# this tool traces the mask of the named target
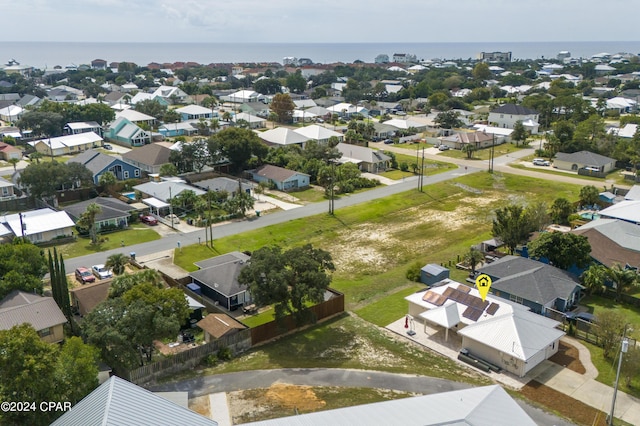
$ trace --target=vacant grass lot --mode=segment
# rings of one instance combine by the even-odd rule
[[[405,278],[406,269],[414,262],[453,263],[468,250],[470,246],[491,237],[491,223],[494,210],[510,202],[525,203],[530,200],[544,200],[550,203],[559,196],[576,201],[580,187],[512,175],[489,174],[482,172],[466,175],[448,182],[426,186],[423,193],[412,191],[338,210],[335,217],[322,214],[216,240],[214,250],[201,246],[184,247],[181,253],[175,252],[175,263],[189,271],[195,270],[192,262],[231,251],[252,251],[266,245],[278,244],[284,248],[310,243],[331,253],[336,265],[332,286],[345,294],[346,308],[357,311],[375,302],[388,306],[384,314],[389,318],[398,318],[406,313],[405,303],[389,303],[400,296],[394,294],[415,284]],[[363,314],[368,320],[377,314],[365,310]]]
[[[494,149],[494,156],[496,157],[505,155],[528,147],[529,146],[516,146],[510,143],[504,143],[506,144],[496,145]],[[472,160],[489,160],[491,153],[491,148],[484,148],[479,150],[474,151],[473,154]],[[450,149],[439,154],[439,155],[452,158],[458,158],[467,159],[467,154],[463,151],[454,149]]]
[[[156,240],[161,238],[159,234],[146,225],[133,225],[129,230],[118,231],[103,235],[99,235],[99,239],[104,238],[104,242],[94,245],[91,244],[91,240],[87,237],[78,237],[75,242],[57,246],[57,251],[67,257],[77,257],[113,249],[124,246],[128,246]]]

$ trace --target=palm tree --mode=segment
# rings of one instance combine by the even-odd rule
[[[10,158],[10,159],[6,161],[12,165],[14,169],[14,174],[17,170],[17,164],[19,163],[20,159],[14,158]]]
[[[607,268],[603,265],[598,264],[594,264],[589,267],[580,277],[581,282],[586,287],[587,293],[591,294],[595,292],[602,292],[604,289],[604,284],[606,277],[607,272]]]
[[[38,164],[40,163],[40,159],[43,158],[43,154],[41,152],[35,151],[29,155],[29,158],[32,160],[36,160],[37,165]]]
[[[462,151],[466,153],[468,159],[470,159],[473,157],[473,153],[475,150],[476,149],[474,145],[472,144],[466,144],[462,147]]]
[[[216,133],[219,128],[220,130],[220,124],[218,119],[212,119],[210,122],[209,126],[213,133]]]
[[[121,253],[117,253],[108,257],[104,266],[112,270],[115,275],[120,275],[124,273],[126,264],[129,262],[129,257]]]
[[[485,260],[483,253],[478,249],[472,246],[469,251],[464,255],[464,260],[471,268],[473,276],[475,275],[476,269],[477,264]]]
[[[638,275],[635,271],[630,269],[626,269],[616,263],[611,267],[606,270],[606,277],[610,280],[615,284],[616,296],[616,300],[618,300],[623,291],[627,289],[632,286],[638,286],[640,283],[638,279]]]
[[[87,207],[86,211],[81,215],[77,223],[82,228],[88,229],[92,244],[97,244],[97,230],[95,222],[96,217],[102,210],[99,204],[95,203],[90,203]]]

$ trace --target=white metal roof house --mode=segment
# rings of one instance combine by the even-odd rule
[[[438,426],[442,425],[473,426],[535,426],[536,424],[506,391],[497,385],[492,385],[461,390],[457,390],[356,406],[249,423],[246,426],[306,426],[351,425],[384,426],[392,425],[415,426]]]
[[[599,215],[604,218],[618,219],[636,224],[640,224],[640,200],[625,200],[599,211]]]
[[[557,352],[559,340],[565,333],[556,329],[559,323],[548,318],[530,312],[527,307],[489,294],[483,302],[480,296],[478,290],[446,278],[438,286],[432,287],[428,290],[410,295],[405,298],[409,303],[409,315],[425,324],[425,334],[427,323],[445,329],[445,339],[448,339],[449,331],[455,332],[462,339],[460,349],[465,348],[474,355],[499,367],[521,377],[528,371]]]
[[[342,141],[345,136],[341,133],[337,132],[318,125],[313,125],[295,129],[294,132],[307,138],[310,140],[314,140],[320,143],[327,143],[331,137],[335,137]]]
[[[15,236],[19,237],[23,236],[33,243],[45,242],[62,237],[72,236],[75,224],[66,212],[62,211],[58,211],[48,208],[7,215],[0,217],[0,222],[9,229]]]
[[[335,147],[342,153],[342,157],[338,161],[342,163],[350,162],[356,164],[361,171],[371,173],[379,173],[384,171],[388,168],[391,158],[380,150],[376,150],[366,147],[344,143],[340,143]]]
[[[288,128],[282,127],[278,127],[273,129],[262,132],[255,132],[259,137],[270,146],[284,146],[297,144],[303,147],[308,138]]]
[[[133,426],[143,425],[172,426],[178,424],[196,426],[217,426],[218,423],[171,401],[116,376],[112,376],[109,380],[102,384],[54,422],[53,426]]]

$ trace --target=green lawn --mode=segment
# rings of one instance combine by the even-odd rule
[[[425,175],[432,175],[444,172],[451,169],[455,169],[457,166],[454,164],[439,161],[429,160],[425,159],[424,164],[424,171]],[[422,158],[417,158],[413,156],[402,154],[394,153],[398,164],[399,165],[406,162],[411,171],[411,164],[422,164]],[[384,173],[383,176],[387,176]]]
[[[486,385],[490,383],[489,379],[460,366],[452,360],[422,349],[411,344],[391,339],[379,328],[359,318],[345,314],[341,316],[313,326],[301,332],[284,337],[275,342],[255,348],[230,361],[202,371],[188,371],[170,380],[176,380],[203,375],[262,369],[291,368],[343,368],[364,369],[430,376],[481,385]]]
[[[618,356],[615,357],[615,363],[611,360],[606,360],[603,356],[602,348],[587,342],[581,341],[589,350],[591,355],[591,359],[599,374],[596,380],[608,386],[614,387],[617,368],[617,364]],[[636,398],[640,398],[640,377],[636,374],[631,383],[631,387],[627,387],[622,373],[619,382],[619,390],[636,397]]]
[[[274,320],[274,311],[272,307],[269,308],[259,313],[254,315],[248,316],[242,319],[242,322],[249,327],[253,328],[266,323],[270,322]]]
[[[640,340],[640,309],[635,307],[619,303],[612,299],[596,295],[592,295],[583,299],[579,304],[587,307],[589,311],[597,316],[600,313],[606,310],[614,310],[624,316],[631,327],[632,331],[628,333],[628,336]]]
[[[414,283],[408,287],[396,292],[392,293],[387,296],[380,298],[375,302],[369,304],[355,313],[360,317],[380,327],[384,327],[400,318],[408,313],[408,305],[404,298],[418,291],[427,288],[422,284]]]
[[[548,174],[560,176],[568,176],[573,178],[582,179],[590,182],[597,185],[604,185],[605,179],[587,176],[569,173],[547,168],[535,168],[527,167],[521,164],[511,163],[513,164],[509,164],[509,167],[515,168],[523,170],[528,170]]]
[[[339,210],[334,217],[324,214],[292,221],[216,240],[212,249],[196,245],[183,248],[182,253],[175,254],[175,263],[188,271],[196,270],[193,262],[231,251],[253,251],[263,246],[277,244],[284,248],[310,243],[331,253],[336,265],[332,286],[344,293],[347,310],[358,310],[413,284],[405,278],[407,268],[415,262],[454,264],[472,245],[490,237],[493,210],[511,201],[524,202],[529,199],[543,200],[551,203],[557,196],[576,201],[580,186],[563,184],[512,175],[490,174],[482,172],[462,176],[452,181],[426,186],[423,192],[411,191]],[[469,186],[482,192],[468,192]],[[463,271],[458,274],[464,279],[465,275]]]
[[[90,239],[86,237],[78,237],[76,241],[72,243],[57,246],[57,251],[67,258],[77,257],[109,250],[121,247],[124,242],[123,252],[128,246],[161,239],[160,235],[153,229],[145,225],[137,225],[129,229],[98,236],[106,240],[100,244],[92,245]]]
[[[396,180],[405,179],[403,178],[414,176],[414,173],[410,172],[404,172],[400,170],[392,169],[394,170],[389,170],[379,174],[382,176],[391,179]]]
[[[289,194],[306,203],[311,203],[318,202],[326,200],[323,190],[319,190],[314,188],[309,188],[302,191],[298,191],[292,192]]]

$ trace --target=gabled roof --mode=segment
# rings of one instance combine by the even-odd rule
[[[130,205],[115,198],[98,197],[96,198],[87,200],[72,204],[64,207],[64,211],[68,213],[71,217],[78,218],[86,211],[88,205],[95,203],[101,207],[101,212],[96,217],[97,222],[105,220],[127,217],[136,209]]]
[[[478,131],[476,132],[466,132],[456,133],[452,135],[443,138],[443,141],[448,141],[468,144],[471,143],[479,143],[493,140],[494,135],[487,133]]]
[[[640,267],[640,226],[632,223],[620,220],[599,218],[571,231],[573,233],[584,236],[588,239],[591,246],[591,256],[599,262],[611,268],[616,263],[624,266],[628,264],[633,266]]]
[[[299,134],[310,139],[318,141],[322,140],[326,140],[334,136],[339,138],[343,138],[343,134],[334,131],[318,125],[313,125],[295,129],[294,131]]]
[[[263,140],[271,144],[283,145],[302,144],[310,139],[309,138],[288,128],[282,127],[279,127],[263,132],[256,132],[259,137]]]
[[[234,121],[243,120],[247,121],[249,123],[260,123],[268,121],[264,119],[257,116],[242,112],[243,113],[239,113],[234,116]]]
[[[266,164],[252,171],[252,174],[272,180],[276,182],[283,182],[297,175],[309,176],[309,175],[293,170],[291,170],[276,166]]]
[[[14,290],[5,297],[0,303],[0,329],[5,330],[12,328],[14,326],[26,323],[32,325],[36,331],[47,329],[54,326],[66,323],[67,321],[64,315],[52,297],[44,297],[20,291]]]
[[[237,180],[225,177],[218,177],[216,178],[208,179],[192,183],[192,185],[203,190],[208,191],[225,191],[229,193],[236,193],[240,187],[244,191],[252,189],[252,186],[246,183],[242,182],[239,183]]]
[[[66,126],[73,130],[91,129],[95,128],[99,128],[100,126],[97,122],[93,121],[91,122],[72,122],[66,123]]]
[[[383,122],[383,124],[394,127],[394,128],[406,130],[412,127],[415,128],[421,128],[426,126],[422,123],[421,122],[409,119],[406,120],[402,119],[391,119]]]
[[[25,236],[61,229],[73,227],[74,223],[65,211],[55,211],[49,208],[34,210],[0,217],[0,222],[6,224],[16,236],[20,236],[24,234]]]
[[[147,182],[133,187],[134,190],[137,190],[143,193],[165,202],[169,202],[172,197],[175,197],[184,191],[189,190],[194,192],[198,196],[205,194],[205,191],[201,190],[182,181],[162,181],[158,182]]]
[[[70,147],[88,144],[90,143],[94,144],[103,140],[99,135],[94,132],[87,132],[76,134],[63,136],[38,140],[27,143],[34,147],[41,142],[54,150],[66,147]]]
[[[415,426],[514,426],[535,426],[536,424],[520,406],[498,385],[487,386],[400,399],[318,412],[250,423],[246,426],[315,426],[338,425],[392,425]]]
[[[242,253],[238,252],[233,252],[220,256],[194,263],[198,266],[203,268],[188,275],[225,296],[229,297],[247,290],[246,286],[238,284],[238,277],[240,272],[250,258]]]
[[[624,196],[625,200],[639,200],[640,202],[640,185],[633,185],[626,195]]]
[[[127,109],[116,113],[116,118],[119,118],[123,117],[133,123],[140,121],[151,121],[156,120],[155,117],[139,112],[133,109]]]
[[[120,161],[119,159],[113,156],[102,153],[96,150],[90,149],[80,154],[75,157],[68,160],[67,163],[73,163],[73,162],[82,164],[93,173],[94,176],[103,170],[115,161]]]
[[[109,290],[111,283],[110,281],[102,281],[100,282],[96,282],[92,284],[86,284],[81,287],[71,288],[70,292],[78,302],[79,312],[81,315],[85,315],[93,310],[98,304],[107,299]]]
[[[619,219],[637,224],[640,224],[640,200],[625,200],[604,209],[599,212],[600,216],[610,218]]]
[[[469,325],[458,331],[458,334],[482,343],[501,352],[522,360],[526,361],[548,346],[562,337],[565,333],[555,328],[559,323],[546,317],[528,312],[515,311],[506,315],[500,315],[484,321]]]
[[[350,159],[373,164],[391,160],[391,158],[379,150],[375,150],[370,148],[344,143],[340,143],[335,147],[343,154],[339,161],[349,161]]]
[[[540,113],[537,111],[520,105],[510,104],[505,104],[490,112],[494,113],[516,115],[536,115]]]
[[[479,272],[487,274],[494,278],[492,289],[503,291],[508,293],[539,304],[544,305],[554,301],[558,298],[567,299],[579,284],[574,276],[565,271],[550,265],[527,258],[508,255],[489,264],[479,269]]]
[[[171,150],[168,146],[162,143],[153,143],[135,148],[128,152],[122,155],[123,160],[133,161],[151,166],[162,165],[168,163]]]
[[[557,160],[580,164],[584,164],[588,166],[592,166],[599,167],[607,165],[615,162],[616,160],[605,156],[587,151],[578,151],[580,152],[568,153],[557,153],[555,157]]]
[[[198,105],[191,104],[180,108],[175,109],[175,111],[181,114],[197,115],[212,114],[212,110]]]
[[[121,426],[148,425],[167,426],[179,424],[194,426],[218,426],[216,422],[159,396],[145,389],[116,376],[112,376],[109,380],[102,384],[54,422],[51,426]]]
[[[225,314],[209,313],[206,317],[198,322],[196,325],[216,339],[228,335],[236,333],[240,330],[248,328],[231,317]]]

